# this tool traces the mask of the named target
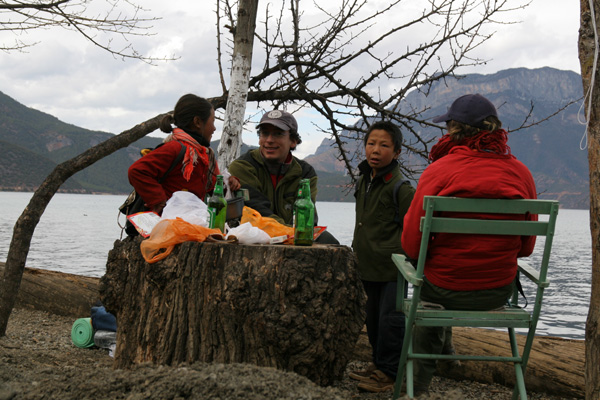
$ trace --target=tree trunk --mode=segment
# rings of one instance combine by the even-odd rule
[[[89,277],[41,269],[25,268],[15,305],[16,308],[44,311],[53,314],[67,316],[76,318],[89,317],[91,313],[91,308],[99,298],[99,278]],[[4,272],[5,263],[0,263],[0,274]]]
[[[89,149],[77,156],[56,166],[35,192],[26,208],[16,222],[8,252],[6,264],[0,285],[0,337],[5,335],[8,321],[18,294],[32,237],[36,226],[51,199],[61,185],[71,176],[121,148],[125,147],[149,133],[157,129],[159,122],[163,115],[154,118],[136,126]]]
[[[244,245],[188,242],[176,247],[172,254],[161,262],[150,264],[145,263],[139,251],[140,238],[118,241],[109,254],[106,274],[101,280],[101,298],[108,311],[116,315],[118,328],[115,367],[126,368],[136,363],[149,362],[168,365],[193,362],[246,363],[296,372],[323,386],[341,379],[365,320],[365,294],[357,272],[355,255],[346,246],[323,246],[301,247],[277,245]]]
[[[229,93],[224,120],[223,130],[218,150],[218,162],[221,170],[225,170],[233,160],[240,156],[242,131],[245,119],[245,113],[249,80],[250,76],[253,50],[253,44],[258,4],[258,0],[240,0],[238,4],[237,24],[235,28],[231,78]]]
[[[591,96],[584,99],[586,103],[588,152],[590,180],[590,223],[592,242],[592,284],[589,311],[586,323],[586,362],[585,366],[586,376],[586,400],[600,400],[600,329],[599,325],[600,311],[600,153],[600,126],[599,122],[600,92],[600,77],[597,71],[597,55],[598,47],[597,38],[600,32],[598,28],[600,23],[600,0],[593,0],[591,9],[587,0],[581,0],[581,12],[579,42],[579,55],[584,92]]]

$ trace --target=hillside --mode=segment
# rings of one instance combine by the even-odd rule
[[[0,153],[4,155],[0,161],[0,176],[2,176],[0,183],[0,191],[20,191],[25,192],[35,190],[39,184],[55,167],[55,163],[48,159],[33,152],[7,142],[0,141]],[[77,181],[70,180],[63,185],[64,190],[72,192],[83,192],[85,191]]]
[[[8,162],[4,156],[0,161],[0,170],[7,172],[3,176],[2,190],[15,190],[19,187],[35,188],[39,185],[56,164],[74,157],[91,147],[111,137],[110,133],[89,130],[65,123],[50,115],[34,109],[29,108],[0,92],[0,141],[16,146],[22,150],[13,147],[14,152],[4,153],[7,157],[21,161],[16,164]],[[124,172],[133,161],[138,157],[140,149],[146,147],[154,147],[161,140],[154,138],[143,138],[126,149],[122,149],[73,176],[60,190],[71,191],[74,187],[77,191],[115,193],[128,193],[131,189]],[[18,180],[19,172],[30,168],[31,160],[44,159],[44,167],[26,177],[27,182]],[[36,156],[22,157],[25,151]],[[14,186],[8,187],[6,182],[11,182]]]

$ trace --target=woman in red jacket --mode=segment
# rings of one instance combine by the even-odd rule
[[[210,146],[210,142],[215,129],[215,115],[213,105],[205,99],[193,94],[186,94],[179,99],[172,114],[167,115],[160,121],[160,128],[163,132],[172,133],[164,140],[164,144],[142,157],[131,165],[128,172],[129,181],[144,201],[147,207],[160,215],[167,201],[175,191],[185,190],[191,192],[204,201],[208,192],[212,192],[216,181],[216,176],[220,173],[214,153]],[[159,181],[171,166],[184,145],[185,151],[182,161],[177,164],[161,182]],[[229,182],[232,190],[239,190],[239,181],[233,177]]]
[[[429,195],[481,198],[536,199],[535,183],[529,169],[513,156],[507,143],[507,132],[503,130],[494,105],[486,98],[478,94],[468,94],[455,100],[446,114],[434,118],[433,122],[446,122],[448,131],[432,148],[429,157],[432,162],[423,173],[419,181],[413,201],[404,219],[404,228],[402,236],[402,246],[409,258],[418,259],[421,234],[419,228],[420,218],[426,214],[423,208],[423,197]],[[446,233],[439,233],[431,238],[424,273],[425,277],[421,293],[421,301],[439,304],[448,309],[471,309],[490,310],[504,306],[512,293],[517,270],[517,257],[530,256],[535,244],[535,237],[502,236],[498,235],[461,235]],[[419,327],[415,335],[415,351],[433,353],[451,352],[451,329]],[[427,390],[435,369],[435,360],[420,360],[416,363],[415,390],[422,392]],[[480,218],[500,219],[504,216],[487,214]]]

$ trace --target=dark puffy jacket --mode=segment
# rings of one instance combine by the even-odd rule
[[[391,259],[393,253],[404,253],[401,243],[402,229],[402,221],[412,201],[415,190],[403,177],[395,159],[387,168],[377,174],[374,178],[370,180],[371,170],[366,161],[362,162],[359,166],[361,174],[355,194],[356,200],[356,219],[352,246],[358,259],[358,268],[361,279],[367,281],[384,282],[395,281],[397,277],[397,270]]]

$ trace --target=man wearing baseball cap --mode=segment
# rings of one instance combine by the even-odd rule
[[[316,204],[317,186],[317,176],[313,167],[308,163],[293,156],[291,152],[302,142],[299,134],[297,121],[291,113],[281,110],[272,110],[263,115],[257,127],[257,131],[259,139],[259,149],[250,150],[231,163],[228,169],[231,174],[239,179],[243,188],[248,189],[250,198],[245,204],[265,217],[271,217],[283,224],[293,225],[293,207],[301,179],[310,179],[311,200]],[[318,243],[340,244],[329,232],[325,231],[317,238]],[[315,207],[315,225],[318,219]]]

